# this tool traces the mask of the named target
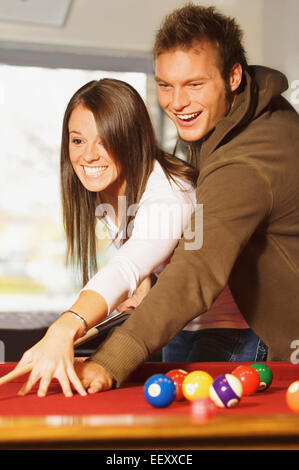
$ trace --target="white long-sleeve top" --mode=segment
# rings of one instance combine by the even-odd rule
[[[187,226],[196,204],[196,197],[195,190],[191,184],[177,179],[178,185],[167,178],[160,164],[156,161],[143,194],[137,208],[131,235],[125,243],[121,244],[124,234],[123,230],[115,225],[108,215],[103,216],[96,227],[96,235],[99,239],[103,236],[103,223],[114,244],[106,251],[109,255],[105,265],[92,277],[82,290],[92,290],[98,292],[105,300],[108,306],[108,314],[116,308],[124,298],[132,296],[138,286],[143,279],[154,272],[159,274],[171,256],[184,230]],[[229,304],[227,313],[220,309],[213,314],[212,310],[196,318],[185,327],[189,330],[196,330],[201,328],[200,323],[205,328],[223,327],[223,321],[226,328],[244,328],[249,327],[234,303],[231,309]]]
[[[142,280],[160,267],[172,254],[185,227],[189,221],[196,202],[195,191],[191,184],[180,180],[180,187],[173,182],[168,180],[160,164],[156,161],[152,172],[149,178],[144,192],[139,202],[134,221],[134,225],[130,238],[121,245],[124,235],[123,230],[115,226],[107,215],[102,220],[106,222],[109,231],[114,239],[114,244],[118,250],[108,261],[106,265],[96,273],[84,287],[83,290],[94,290],[103,296],[108,306],[108,312],[112,311],[119,305],[125,294],[128,298],[133,294]],[[132,209],[127,207],[127,212]]]

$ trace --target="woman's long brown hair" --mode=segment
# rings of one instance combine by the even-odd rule
[[[100,139],[106,150],[115,160],[120,167],[126,184],[125,194],[127,206],[138,203],[144,191],[155,160],[159,162],[168,178],[178,177],[195,185],[198,175],[197,170],[187,163],[163,152],[158,145],[150,118],[145,105],[137,91],[128,84],[122,81],[113,79],[104,79],[97,81],[91,81],[78,90],[71,99],[66,109],[63,122],[60,167],[63,220],[67,239],[67,261],[81,269],[83,286],[97,270],[95,225],[96,221],[95,212],[99,202],[98,193],[89,191],[83,186],[72,167],[69,154],[69,131],[68,124],[72,112],[78,105],[82,105],[93,113],[98,129]]]

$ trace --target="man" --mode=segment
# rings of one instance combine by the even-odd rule
[[[280,94],[287,89],[287,79],[280,73],[264,67],[248,67],[241,41],[241,33],[234,21],[219,14],[212,8],[204,8],[190,4],[172,13],[166,19],[157,35],[154,49],[155,69],[159,101],[163,109],[175,124],[180,137],[189,147],[200,173],[197,192],[198,203],[203,205],[203,244],[200,249],[186,250],[187,239],[181,240],[169,264],[160,276],[159,280],[141,304],[123,325],[115,329],[79,374],[90,387],[91,392],[111,387],[112,379],[118,384],[122,383],[130,373],[152,353],[171,341],[196,316],[208,311],[227,283],[241,312],[250,326],[269,347],[268,360],[290,360],[291,344],[299,335],[299,123],[298,114]]]

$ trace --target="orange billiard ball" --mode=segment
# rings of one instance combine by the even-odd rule
[[[293,412],[298,413],[299,413],[299,380],[297,380],[290,384],[290,385],[287,390],[286,395],[286,401],[288,406]]]

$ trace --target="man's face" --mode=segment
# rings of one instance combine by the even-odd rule
[[[156,59],[155,70],[158,98],[162,108],[176,126],[179,136],[186,141],[196,141],[207,135],[226,114],[229,108],[224,81],[219,70],[218,53],[214,45],[207,40],[199,43],[191,49],[175,49],[160,54]]]

